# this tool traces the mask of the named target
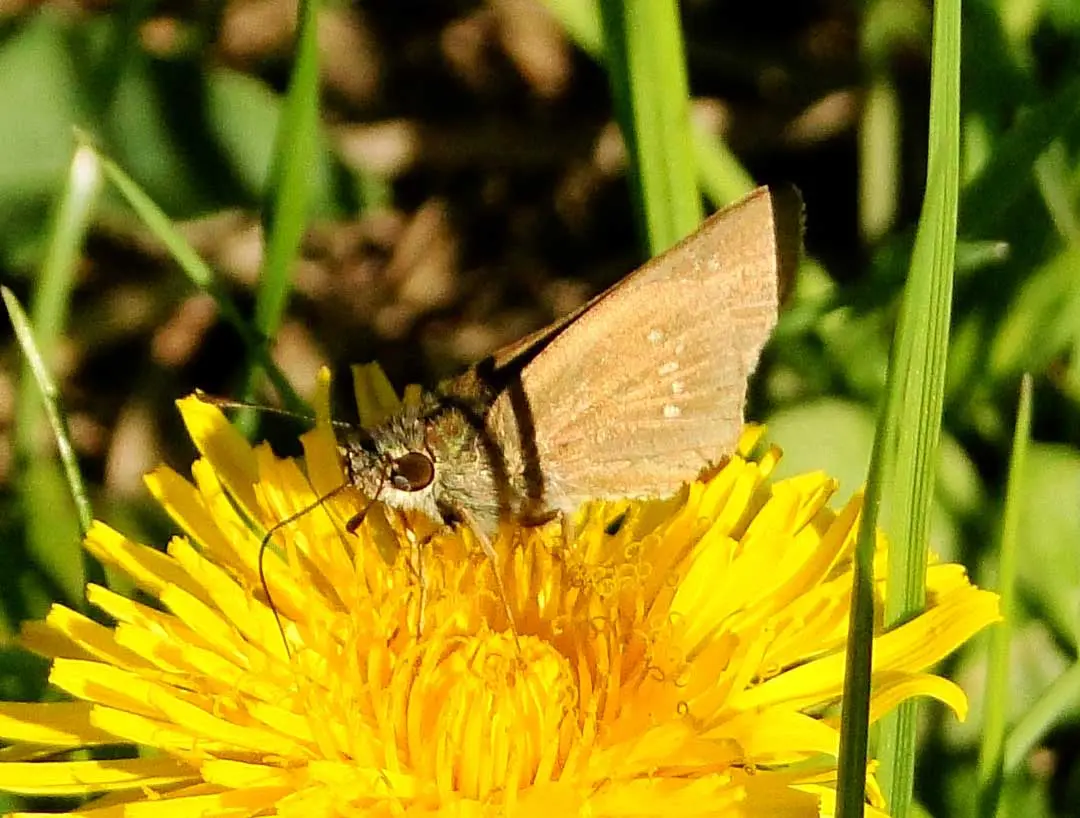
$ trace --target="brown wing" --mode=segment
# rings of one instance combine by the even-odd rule
[[[575,316],[536,334],[531,348],[514,344],[515,353],[530,358],[520,371],[519,382],[500,394],[488,418],[503,441],[518,440],[525,461],[535,458],[544,484],[544,500],[552,507],[571,508],[588,498],[666,495],[732,451],[741,430],[747,383],[774,325],[778,306],[778,277],[790,274],[798,260],[801,244],[801,209],[796,196],[779,196],[764,188],[708,219],[698,231],[597,297]]]

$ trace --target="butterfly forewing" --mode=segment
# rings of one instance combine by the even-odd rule
[[[532,468],[543,476],[545,503],[567,510],[590,498],[666,495],[732,451],[742,428],[747,381],[777,319],[779,281],[797,262],[800,244],[800,207],[795,197],[779,199],[762,187],[740,202],[714,215],[695,233],[601,295],[574,316],[539,334],[538,346],[514,345],[514,355],[526,358],[517,383],[498,397],[489,416],[494,435],[506,442],[510,460],[538,458]]]

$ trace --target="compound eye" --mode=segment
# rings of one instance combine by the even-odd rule
[[[426,454],[418,452],[410,452],[394,460],[391,467],[390,482],[397,490],[412,492],[421,491],[433,482],[435,474],[435,467],[433,461]]]

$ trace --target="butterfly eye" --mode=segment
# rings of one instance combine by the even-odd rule
[[[428,455],[418,452],[410,452],[393,460],[391,465],[390,482],[397,489],[403,491],[414,492],[422,490],[432,483],[435,475],[435,465]]]

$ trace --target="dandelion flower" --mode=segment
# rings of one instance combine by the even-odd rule
[[[0,760],[0,789],[33,796],[79,796],[82,816],[164,816],[551,815],[831,815],[834,810],[838,724],[859,498],[835,513],[827,505],[836,483],[820,473],[770,483],[778,452],[732,459],[670,500],[588,504],[574,519],[572,542],[564,542],[558,523],[536,528],[505,527],[496,543],[505,601],[471,533],[373,506],[355,533],[346,528],[361,499],[341,491],[275,531],[260,580],[259,545],[266,531],[337,487],[343,479],[326,413],[325,378],[318,427],[304,437],[306,468],[245,442],[215,407],[191,397],[178,404],[199,453],[190,482],[164,467],[148,476],[149,488],[183,531],[161,553],[96,522],[85,545],[100,561],[129,575],[145,596],[134,600],[92,584],[88,601],[116,622],[107,628],[60,604],[22,632],[22,643],[52,660],[49,682],[69,700],[36,704],[0,703],[0,736],[11,743]],[[960,565],[932,564],[928,571],[929,608],[913,621],[875,636],[872,719],[916,694],[939,698],[963,718],[966,702],[959,688],[927,670],[997,616],[997,597],[970,585]],[[877,550],[878,595],[887,581],[883,541]],[[885,812],[870,777],[867,789],[870,815]],[[133,744],[139,753],[77,752]]]

